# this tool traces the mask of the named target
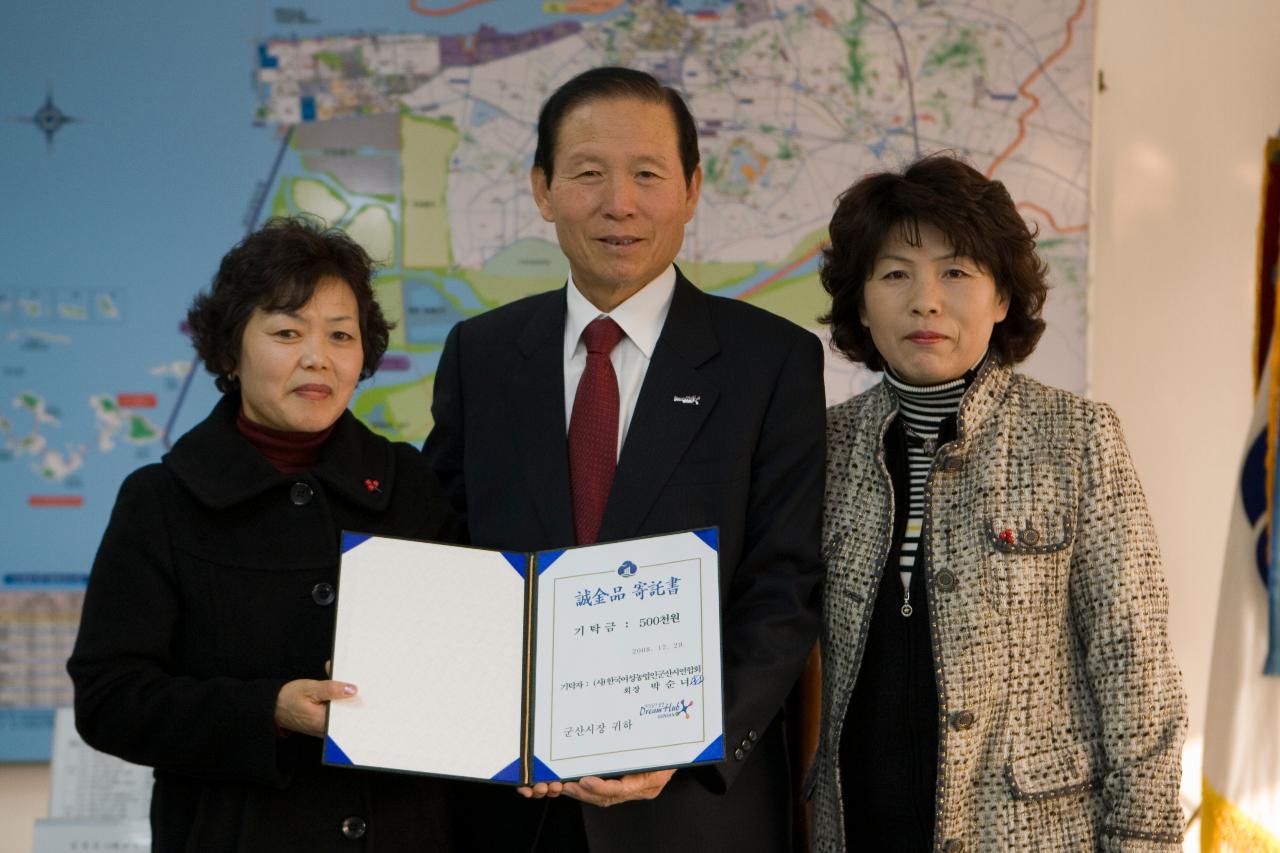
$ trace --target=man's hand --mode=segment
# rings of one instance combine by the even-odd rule
[[[282,687],[277,697],[275,711],[275,722],[283,729],[317,737],[323,736],[324,732],[326,706],[329,701],[352,697],[356,692],[355,685],[342,682],[305,679],[298,679],[287,683]]]
[[[562,789],[564,794],[591,805],[606,807],[628,801],[651,800],[659,795],[674,774],[675,769],[669,769],[626,775],[611,780],[592,776],[584,777],[580,781],[563,783]]]

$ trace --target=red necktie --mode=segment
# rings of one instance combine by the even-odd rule
[[[581,335],[587,350],[586,365],[575,394],[568,435],[571,488],[575,530],[578,544],[595,543],[616,467],[619,408],[619,393],[617,379],[610,358],[611,351],[625,334],[612,318],[600,317],[590,323]]]

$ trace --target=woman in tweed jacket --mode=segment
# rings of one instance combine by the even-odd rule
[[[877,387],[829,411],[824,551],[827,568],[823,645],[823,725],[810,783],[815,851],[1178,850],[1183,827],[1178,795],[1186,702],[1167,636],[1167,597],[1154,530],[1115,415],[1111,409],[1015,374],[1010,367],[1030,354],[1043,330],[1044,271],[1032,237],[1004,187],[950,156],[921,160],[900,174],[870,175],[841,195],[821,275],[831,298],[832,343],[850,359],[887,374]]]

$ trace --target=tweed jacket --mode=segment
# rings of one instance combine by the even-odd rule
[[[1045,386],[988,361],[960,402],[956,439],[939,448],[925,486],[922,554],[939,702],[939,745],[934,850],[1179,851],[1183,816],[1178,801],[1186,700],[1167,636],[1167,596],[1154,529],[1117,420],[1109,407]],[[858,849],[858,827],[843,827],[839,756],[843,717],[854,686],[879,582],[891,544],[895,500],[884,454],[884,435],[897,413],[893,393],[884,383],[828,411],[828,451],[824,546],[827,571],[823,635],[823,722],[818,752],[807,788],[814,809],[813,850],[824,853]]]

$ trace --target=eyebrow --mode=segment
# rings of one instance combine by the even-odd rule
[[[605,165],[608,156],[607,152],[599,151],[586,151],[566,155],[564,168],[579,167],[585,164]],[[663,167],[670,167],[670,159],[665,154],[655,153],[640,153],[628,158],[625,165],[631,167],[642,165],[653,165]]]
[[[938,256],[929,259],[935,262],[939,261],[954,260],[966,260],[976,265],[977,261],[967,256],[957,252],[951,252],[951,253]],[[913,264],[914,260],[903,256],[888,254],[877,256],[876,263],[888,260],[894,260]]]
[[[322,318],[324,322],[332,323],[334,322],[353,321],[357,318],[352,315],[341,315],[333,317]],[[285,311],[269,312],[282,315],[301,322],[305,319],[295,310],[291,311]]]

